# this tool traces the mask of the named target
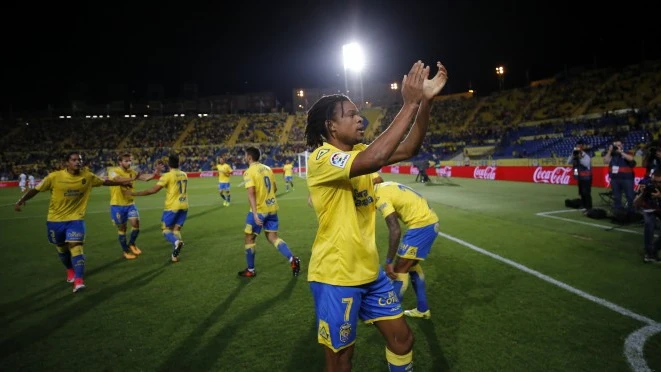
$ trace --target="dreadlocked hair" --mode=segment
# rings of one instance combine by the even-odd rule
[[[338,94],[321,97],[318,101],[314,103],[308,112],[307,121],[305,132],[306,144],[313,150],[323,144],[324,140],[328,138],[328,130],[326,124],[326,122],[332,119],[333,113],[336,103],[351,100],[346,95]]]

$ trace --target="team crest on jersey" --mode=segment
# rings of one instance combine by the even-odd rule
[[[330,338],[329,332],[328,330],[328,326],[326,322],[320,321],[318,332],[319,337],[323,339],[328,341]]]
[[[339,168],[345,168],[347,162],[350,156],[350,154],[342,152],[336,152],[331,155],[330,160],[330,164]]]
[[[329,149],[320,149],[316,157],[316,160],[318,160],[324,155],[330,151]]]
[[[86,180],[84,177],[82,180],[82,185],[85,185],[86,184]]]
[[[352,331],[351,324],[349,323],[345,323],[340,327],[339,332],[340,340],[342,343],[346,343],[348,341]]]

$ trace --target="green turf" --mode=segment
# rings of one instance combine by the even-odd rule
[[[235,273],[245,267],[243,226],[248,205],[240,177],[232,177],[232,206],[222,207],[214,179],[192,179],[189,188],[191,206],[182,237],[187,241],[178,264],[169,263],[170,246],[160,234],[163,193],[137,199],[142,225],[138,244],[144,253],[136,261],[123,261],[115,229],[110,221],[107,188],[94,189],[86,219],[87,290],[74,296],[53,247],[47,243],[45,224],[48,194],[39,194],[18,214],[10,206],[19,196],[17,188],[0,190],[0,224],[3,247],[0,274],[2,284],[0,350],[0,371],[28,370],[189,371],[323,371],[323,350],[316,342],[312,297],[305,277],[317,220],[307,204],[306,181],[296,178],[296,190],[279,196],[280,235],[304,262],[300,278],[293,278],[287,261],[261,236],[257,238],[256,279],[237,278]],[[424,266],[432,320],[408,320],[416,338],[414,357],[416,371],[569,371],[618,371],[630,369],[624,354],[624,340],[644,324],[450,240],[439,238]],[[579,224],[585,222],[611,226],[607,221],[593,221],[576,212],[553,215],[570,221],[539,217],[535,213],[565,209],[563,199],[576,197],[577,187],[456,179],[454,185],[428,186],[413,183],[414,176],[383,175],[387,178],[409,184],[427,197],[441,219],[441,231],[654,321],[661,321],[661,265],[642,264],[642,227],[628,226],[629,233]],[[353,369],[357,371],[385,371],[384,343],[376,328],[360,324]],[[661,335],[657,334],[645,343],[645,359],[650,368],[661,371]],[[387,246],[387,228],[379,217],[376,236],[383,255]],[[404,300],[404,308],[415,307],[415,294],[410,288]],[[592,190],[596,205],[601,189]],[[150,185],[138,183],[139,190]]]

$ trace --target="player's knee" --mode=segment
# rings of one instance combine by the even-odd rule
[[[399,332],[396,332],[388,343],[388,349],[394,353],[398,355],[404,355],[408,353],[412,350],[414,342],[414,336],[412,332],[408,326],[405,326],[405,329],[403,329]]]
[[[341,372],[350,372],[352,369],[352,363],[353,347],[349,347],[336,352],[326,347],[326,370],[336,371]]]

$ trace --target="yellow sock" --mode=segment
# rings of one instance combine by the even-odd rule
[[[398,355],[392,352],[386,347],[386,357],[389,367],[389,372],[408,372],[413,371],[412,352],[413,351],[409,351],[406,355]]]

